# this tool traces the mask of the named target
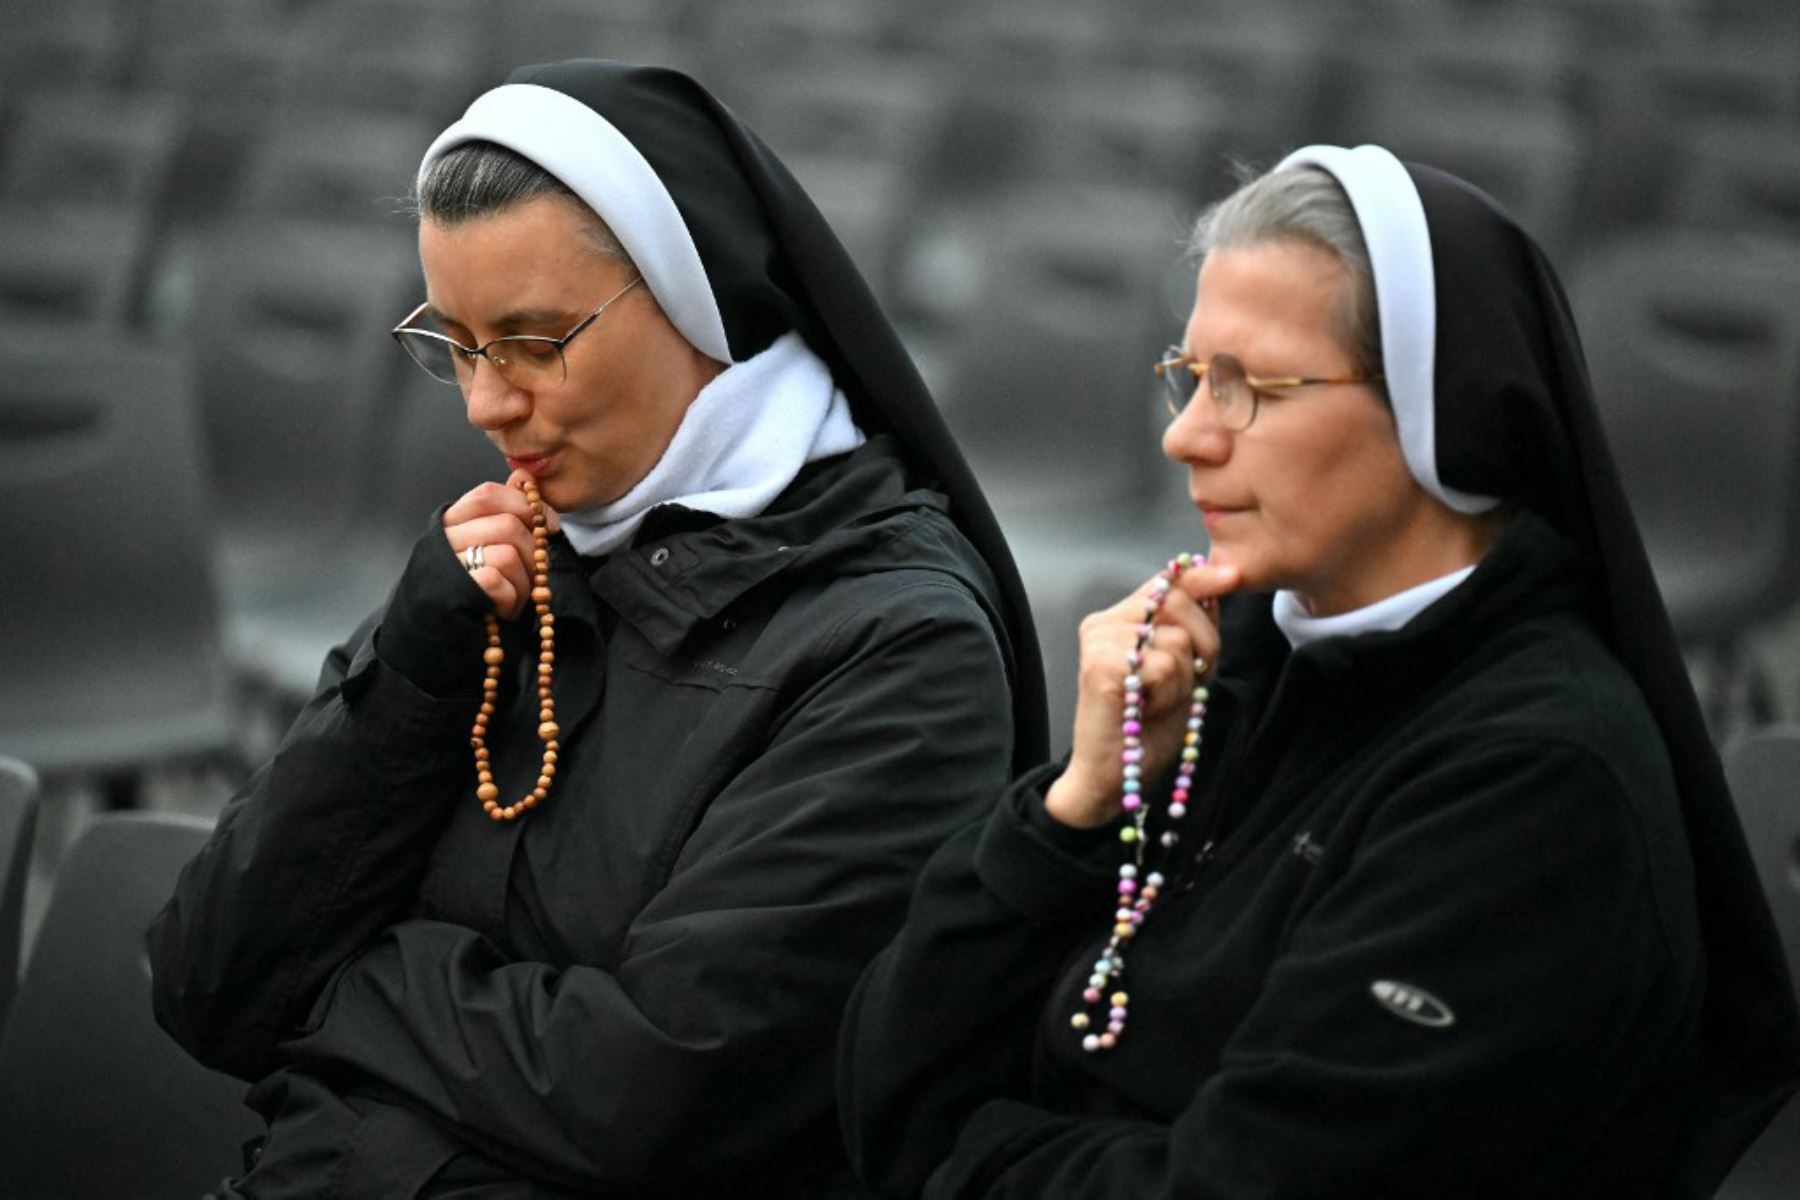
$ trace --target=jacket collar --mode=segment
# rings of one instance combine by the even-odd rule
[[[878,435],[847,456],[810,464],[765,512],[755,517],[729,520],[671,504],[652,510],[629,547],[602,558],[580,559],[558,539],[559,561],[584,572],[593,595],[663,653],[671,653],[700,625],[718,618],[753,589],[779,575],[843,570],[856,560],[876,561],[910,515],[923,508],[943,509],[946,501],[934,491],[909,490],[892,437]]]
[[[1366,688],[1416,687],[1419,679],[1464,659],[1504,629],[1549,612],[1582,609],[1590,590],[1584,586],[1580,565],[1570,544],[1538,515],[1524,509],[1512,514],[1502,535],[1468,578],[1398,630],[1325,638],[1292,651],[1274,622],[1269,595],[1245,596],[1226,603],[1222,633],[1221,682],[1245,697],[1267,697],[1281,678],[1298,672],[1328,684],[1355,679],[1359,704],[1372,698]]]

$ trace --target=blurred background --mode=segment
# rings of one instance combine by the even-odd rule
[[[0,508],[9,556],[0,591],[0,752],[32,763],[44,785],[31,891],[41,898],[67,840],[96,810],[135,806],[212,815],[309,696],[323,653],[380,602],[430,512],[500,466],[462,421],[457,395],[407,363],[386,333],[422,296],[411,227],[398,202],[431,136],[518,63],[595,55],[669,64],[693,73],[757,128],[812,192],[901,328],[1011,533],[1039,617],[1059,746],[1068,740],[1076,622],[1203,537],[1178,470],[1162,460],[1151,361],[1179,332],[1194,282],[1182,245],[1194,214],[1232,186],[1234,164],[1267,165],[1299,143],[1376,141],[1463,174],[1505,203],[1545,245],[1573,294],[1596,384],[1694,673],[1721,743],[1800,712],[1800,9],[1792,0],[1185,0],[731,0],[0,0]]]

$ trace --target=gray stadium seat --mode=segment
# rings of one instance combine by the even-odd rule
[[[127,324],[134,313],[149,246],[148,214],[126,208],[50,207],[24,201],[0,205],[0,329],[10,335],[23,323],[63,322],[88,326],[90,337],[105,336]]]
[[[1714,655],[1722,684],[1750,683],[1753,718],[1767,719],[1770,707],[1754,664],[1743,660],[1745,634],[1800,602],[1800,308],[1800,247],[1782,242],[1754,245],[1729,237],[1676,233],[1621,242],[1581,265],[1571,291],[1602,416],[1678,634],[1689,648]],[[1708,704],[1716,720],[1724,717],[1725,690],[1715,690]]]
[[[150,95],[125,98],[110,90],[65,88],[35,92],[23,104],[4,159],[4,177],[0,184],[0,200],[17,203],[93,206],[130,209],[152,214],[160,212],[185,122],[185,106],[174,98]]]
[[[980,475],[1014,497],[1089,507],[1150,494],[1167,468],[1156,447],[1161,422],[1151,365],[1163,347],[1176,339],[1191,297],[1192,268],[1184,262],[1185,203],[1163,192],[1067,188],[1051,195],[1035,190],[997,196],[985,211],[988,233],[974,242],[982,269],[972,306],[948,319],[952,346],[947,377],[939,395],[949,421]]]
[[[0,1046],[0,1192],[17,1197],[131,1197],[135,1200],[192,1200],[241,1168],[240,1145],[260,1132],[261,1122],[241,1103],[245,1084],[199,1066],[155,1025],[151,1010],[150,970],[143,943],[145,929],[171,894],[180,868],[207,840],[211,823],[189,817],[135,814],[100,818],[75,842],[60,865],[54,890]]]
[[[400,241],[410,238],[414,220],[401,209],[417,163],[438,131],[428,122],[409,115],[362,112],[328,106],[303,109],[275,126],[248,153],[235,210],[240,221],[300,220],[362,225],[392,231]]]
[[[0,573],[0,753],[21,758],[43,772],[113,772],[165,761],[209,756],[229,749],[233,731],[219,646],[208,528],[208,503],[185,361],[79,325],[13,329],[0,343],[0,518],[14,562],[32,566]]]
[[[1680,179],[1667,200],[1664,216],[1667,221],[1727,232],[1746,232],[1788,238],[1800,244],[1800,117],[1792,121],[1753,122],[1736,119],[1718,119],[1690,124],[1683,145],[1672,160]]]
[[[1732,744],[1726,756],[1727,772],[1739,813],[1786,950],[1790,972],[1800,984],[1800,724],[1762,728]],[[1800,1097],[1796,1097],[1777,1117],[1760,1141],[1754,1145],[1718,1193],[1719,1200],[1786,1200],[1793,1195],[1800,1172]]]
[[[38,805],[38,778],[28,765],[16,759],[0,757],[0,1030],[3,1030],[19,977],[24,898],[32,854]]]

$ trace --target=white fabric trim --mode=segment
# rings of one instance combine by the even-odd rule
[[[803,464],[853,450],[865,440],[828,368],[796,332],[788,332],[754,357],[725,369],[700,391],[660,460],[630,492],[607,506],[561,516],[562,530],[579,554],[608,553],[627,543],[652,507],[671,503],[733,519],[757,515],[796,477]]]
[[[1473,564],[1349,612],[1323,617],[1312,617],[1294,591],[1282,590],[1275,594],[1272,607],[1273,619],[1294,649],[1328,637],[1349,636],[1400,629],[1425,609],[1456,588],[1474,572]]]
[[[611,122],[583,103],[557,90],[533,84],[506,84],[484,93],[430,145],[420,166],[419,179],[434,160],[457,145],[474,140],[492,141],[523,155],[568,185],[605,221],[629,253],[664,313],[690,343],[718,362],[732,361],[720,310],[694,241],[671,195],[646,159]]]
[[[1499,503],[1496,498],[1459,491],[1440,482],[1436,458],[1435,387],[1436,318],[1433,255],[1423,204],[1407,170],[1397,157],[1381,146],[1365,145],[1352,149],[1316,144],[1292,152],[1274,170],[1311,164],[1331,172],[1350,197],[1369,253],[1377,296],[1385,374],[1404,459],[1419,486],[1457,512],[1484,513]]]

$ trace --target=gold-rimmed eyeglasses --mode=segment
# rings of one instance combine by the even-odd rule
[[[610,305],[643,281],[640,275],[622,287],[561,337],[530,335],[511,335],[495,338],[479,346],[470,347],[441,332],[413,326],[429,309],[429,301],[422,303],[390,332],[397,342],[420,367],[437,380],[467,389],[472,383],[478,359],[485,358],[510,385],[527,390],[557,386],[567,377],[564,351],[570,341],[595,322]]]
[[[1164,400],[1172,416],[1179,417],[1198,392],[1202,380],[1206,380],[1216,416],[1222,425],[1235,433],[1247,429],[1255,419],[1262,394],[1309,386],[1382,383],[1384,377],[1378,374],[1329,378],[1307,377],[1252,377],[1247,374],[1241,362],[1231,354],[1217,353],[1205,362],[1198,362],[1178,347],[1171,346],[1153,366],[1164,385]]]

